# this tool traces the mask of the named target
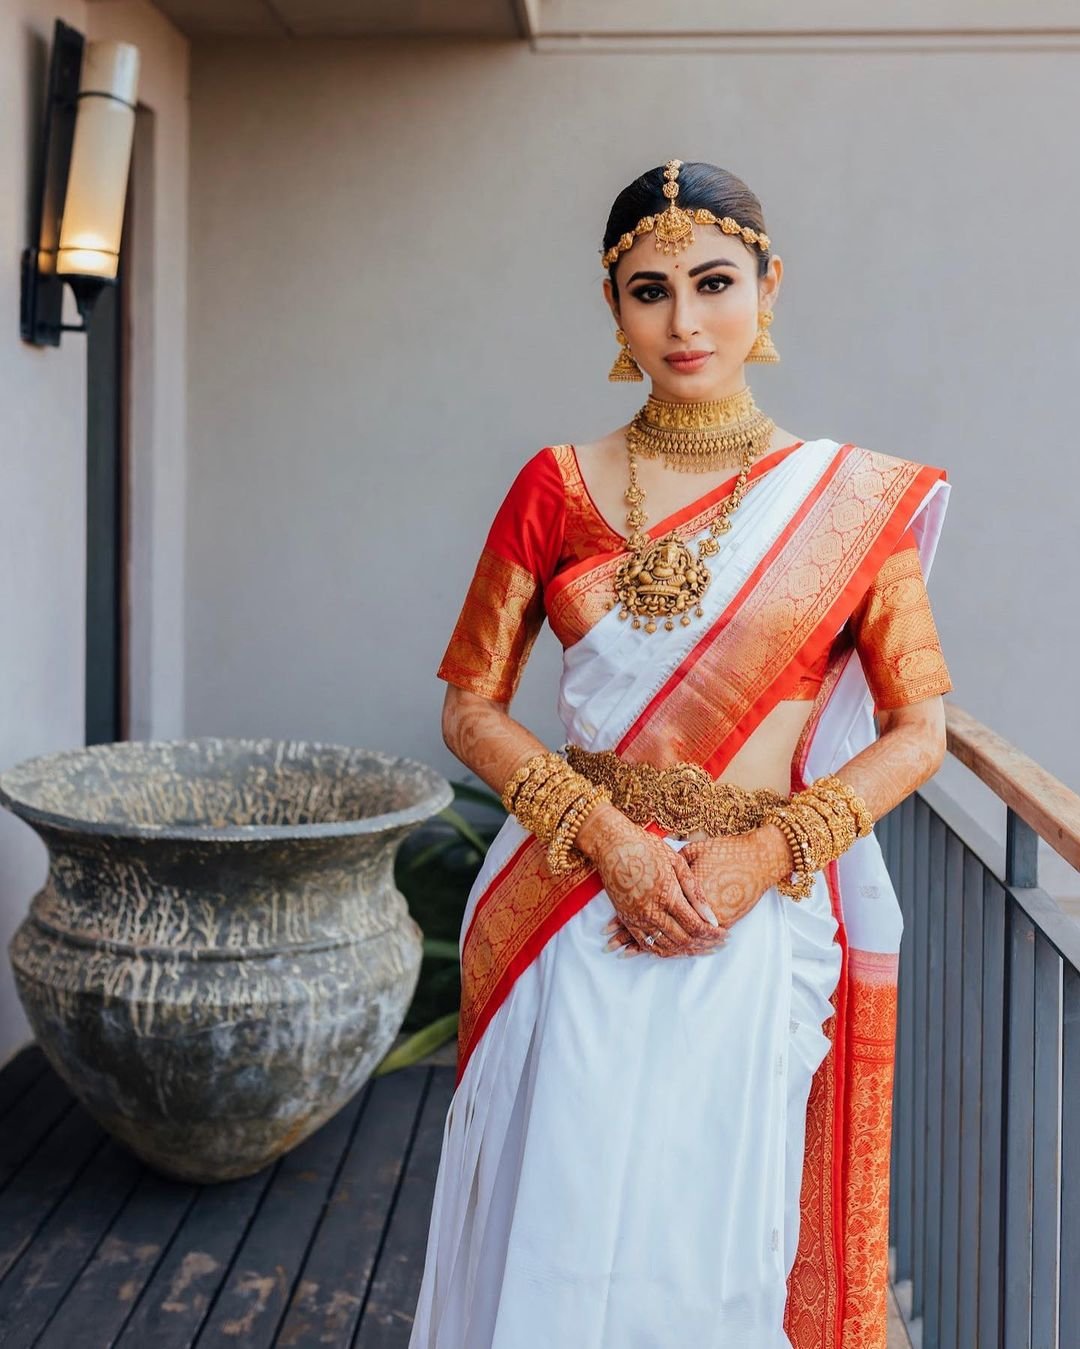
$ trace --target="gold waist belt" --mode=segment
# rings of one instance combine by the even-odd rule
[[[671,835],[682,838],[699,829],[713,836],[747,833],[760,826],[767,809],[790,800],[769,788],[750,790],[733,784],[714,781],[700,766],[682,761],[660,770],[649,764],[624,762],[614,750],[590,751],[571,743],[565,745],[567,763],[591,782],[609,788],[613,804],[635,822],[643,825],[654,819]]]

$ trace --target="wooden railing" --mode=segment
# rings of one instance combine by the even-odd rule
[[[882,819],[876,828],[905,917],[900,965],[890,1221],[895,1287],[914,1344],[922,1349],[1076,1349],[1080,1344],[1080,927],[1038,885],[1037,852],[1039,837],[1080,870],[1080,797],[961,709],[947,703],[948,750],[989,786],[1006,806],[1005,840],[993,840],[932,780]]]

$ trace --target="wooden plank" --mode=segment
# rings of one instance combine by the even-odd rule
[[[277,1349],[299,1349],[308,1345],[351,1347],[405,1164],[408,1141],[414,1132],[431,1070],[414,1066],[372,1080],[360,1120],[325,1213],[299,1279],[276,1342]]]
[[[262,1203],[197,1342],[201,1349],[221,1349],[241,1343],[245,1349],[258,1349],[272,1345],[299,1272],[304,1263],[310,1238],[336,1178],[357,1121],[362,1093],[358,1094],[328,1123],[280,1160]]]
[[[422,1276],[429,1223],[446,1116],[453,1093],[454,1068],[432,1068],[432,1076],[384,1244],[377,1264],[355,1344],[357,1349],[407,1349]]]
[[[104,1141],[105,1134],[81,1108],[77,1107],[69,1111],[16,1173],[0,1197],[0,1279],[6,1276],[51,1212]]]
[[[169,1247],[143,1291],[117,1343],[116,1349],[190,1349],[263,1197],[277,1168],[277,1163],[254,1176],[202,1188]]]
[[[1061,856],[1080,871],[1080,797],[1036,762],[954,704],[945,703],[948,750],[970,769],[1009,807],[1027,823]]]
[[[35,1045],[30,1045],[16,1053],[0,1070],[0,1122],[22,1096],[48,1069],[48,1063],[42,1051]]]
[[[0,1191],[5,1187],[25,1161],[64,1115],[74,1104],[74,1098],[56,1074],[50,1070],[31,1085],[0,1123]]]
[[[7,1349],[27,1349],[33,1345],[102,1238],[137,1181],[142,1166],[129,1151],[111,1140],[95,1157],[50,1216],[0,1286],[0,1343]]]
[[[173,1181],[143,1168],[137,1186],[39,1340],[35,1349],[67,1349],[90,1340],[96,1345],[111,1345],[124,1325],[163,1252],[199,1191],[194,1185]]]

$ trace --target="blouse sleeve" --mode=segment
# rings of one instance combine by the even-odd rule
[[[563,480],[551,450],[547,446],[520,468],[493,520],[436,677],[501,703],[509,704],[517,688],[526,662],[545,618],[543,588],[554,573],[562,545],[565,507]]]
[[[851,617],[850,624],[856,648],[877,709],[887,710],[951,691],[953,686],[941,647],[913,533],[908,530],[887,559]]]

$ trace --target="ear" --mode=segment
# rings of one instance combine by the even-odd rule
[[[621,326],[618,304],[614,297],[614,291],[610,277],[605,277],[602,283],[602,290],[606,303],[611,311],[617,325]]]
[[[759,278],[759,301],[762,308],[774,309],[776,302],[784,269],[782,259],[777,255],[772,255],[769,260],[765,276]]]

